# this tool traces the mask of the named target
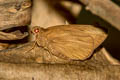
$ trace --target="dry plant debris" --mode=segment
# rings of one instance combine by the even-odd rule
[[[42,80],[71,80],[79,80],[77,79],[84,80],[119,80],[120,78],[119,76],[120,72],[120,67],[119,65],[120,63],[108,55],[107,57],[106,54],[110,54],[103,48],[101,49],[97,48],[92,56],[88,59],[84,61],[71,61],[62,59],[53,55],[47,50],[43,48],[43,46],[34,45],[35,41],[26,43],[15,48],[13,48],[5,49],[0,51],[0,79],[3,80]],[[61,8],[59,7],[58,9],[59,2],[61,1],[56,1],[52,3],[52,1],[46,0],[33,0],[32,20],[31,19],[31,14],[30,10],[31,2],[30,0],[11,0],[3,1],[5,0],[0,0],[0,12],[1,10],[0,18],[1,16],[0,22],[1,20],[0,26],[0,30],[3,30],[14,27],[23,26],[29,24],[30,20],[32,21],[30,25],[35,26],[39,26],[47,28],[47,27],[57,25],[64,25],[67,21],[68,23],[74,21],[75,21],[75,17],[77,13],[71,12],[68,17],[68,18],[60,14],[61,12],[57,12]],[[96,13],[96,8],[93,9],[94,4],[103,2],[96,0],[92,0],[90,4],[88,4],[89,0],[79,0],[82,2],[86,5],[87,5],[87,9],[88,9],[95,14],[103,18],[115,26],[115,27],[119,29],[117,19],[118,21],[119,17],[114,16],[110,13],[109,19],[105,16]],[[29,34],[18,32],[20,31],[17,31],[9,33],[4,32],[0,32],[0,36],[2,40],[13,40],[22,39],[28,35]],[[99,43],[99,39],[95,38],[98,37],[97,35],[95,36],[91,33],[92,37],[94,37],[95,47],[95,48],[99,46],[106,36],[101,38],[103,38]],[[68,15],[69,11],[65,12],[64,10],[62,13]],[[111,4],[110,0],[103,1],[110,3],[108,4]],[[47,63],[45,64],[35,64],[37,63]],[[8,4],[9,2],[9,6],[5,6],[5,4]],[[113,7],[116,7],[116,5],[113,5],[113,2],[112,4]],[[61,7],[62,11],[65,7]],[[109,8],[104,7],[104,10]],[[95,6],[100,6],[99,4]],[[104,5],[102,6],[107,6],[108,5]],[[56,63],[60,63],[61,64],[56,64]],[[69,17],[73,17],[70,19]],[[114,20],[110,19],[114,18]],[[60,0],[63,1],[65,0]],[[117,9],[118,11],[118,6]],[[5,13],[7,14],[2,14]],[[117,65],[112,65],[115,64]]]

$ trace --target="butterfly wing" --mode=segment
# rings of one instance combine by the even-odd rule
[[[84,60],[88,58],[92,53],[94,49],[94,42],[92,37],[88,34],[84,33],[85,32],[80,29],[82,28],[71,26],[62,26],[60,27],[61,26],[57,27],[49,28],[48,29],[45,34],[48,36],[46,36],[48,40],[48,44],[47,46],[49,51],[54,55],[61,58],[65,58],[65,57],[70,59],[77,60]]]

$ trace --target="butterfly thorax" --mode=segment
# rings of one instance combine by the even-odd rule
[[[37,37],[37,41],[36,41],[38,45],[38,46],[42,47],[47,48],[48,42],[46,36],[45,37],[44,33],[38,33],[40,34],[36,36],[39,36]]]

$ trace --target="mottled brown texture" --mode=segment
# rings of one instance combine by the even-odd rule
[[[24,26],[30,23],[31,16],[30,18],[31,14],[31,0],[0,0],[0,30],[2,30],[7,29],[13,27]]]
[[[91,65],[86,63],[82,63],[78,65],[58,64],[33,64],[35,63],[29,64],[14,64],[4,63],[0,63],[0,79],[3,80],[120,80],[120,66],[104,65],[95,64],[97,65]]]
[[[23,33],[21,32],[26,31],[28,30],[24,30],[24,28],[21,29],[24,31],[20,32],[17,28],[17,30],[14,28],[12,27],[24,27],[30,23],[31,19],[31,4],[32,6],[31,0],[0,0],[0,41],[1,41],[0,43],[2,44],[6,44],[6,46],[2,45],[0,45],[1,49],[0,47],[1,50],[4,49],[8,48],[10,46],[8,42],[12,42],[13,40],[19,40],[25,38],[27,35],[28,37],[28,33],[27,32]],[[10,41],[11,39],[12,41]],[[4,42],[6,43],[3,43]]]

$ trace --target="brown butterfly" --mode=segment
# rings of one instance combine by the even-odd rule
[[[60,58],[74,60],[84,60],[90,57],[94,50],[106,39],[107,35],[102,29],[95,27],[91,25],[60,25],[58,26],[53,26],[46,29],[42,28],[38,26],[36,26],[32,28],[32,32],[36,37],[36,41],[37,45],[43,47],[45,49],[46,49],[52,54]]]

